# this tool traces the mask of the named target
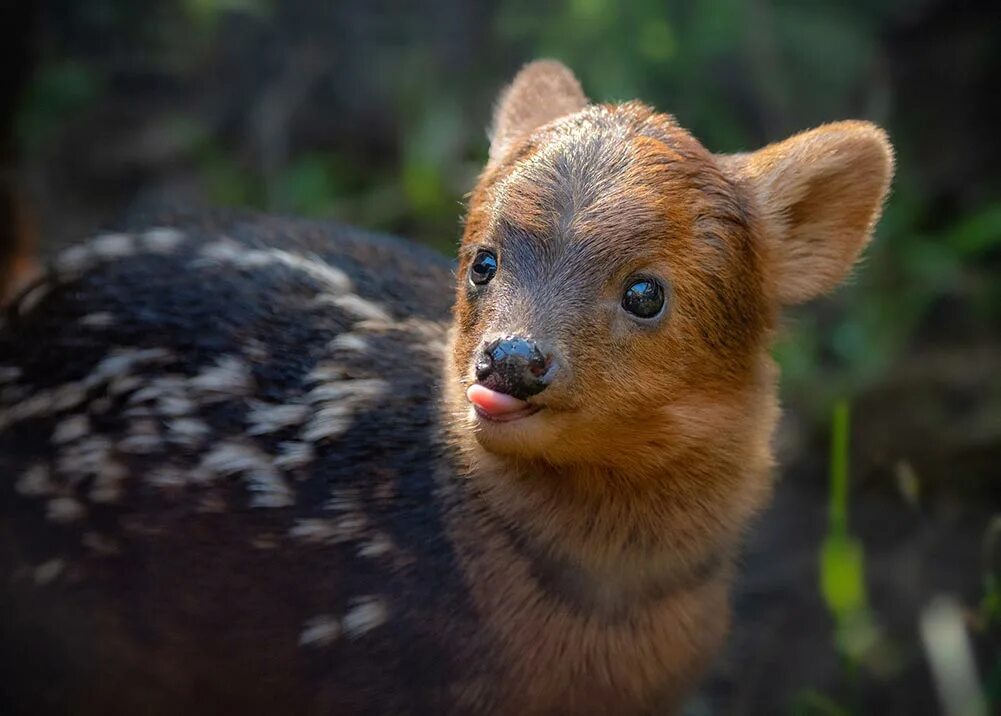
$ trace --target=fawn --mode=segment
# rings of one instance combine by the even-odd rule
[[[498,100],[488,162],[471,197],[456,269],[432,251],[336,225],[244,215],[172,215],[70,248],[7,309],[0,337],[0,562],[7,576],[2,595],[3,704],[8,710],[86,713],[673,713],[696,687],[728,633],[728,590],[742,532],[770,495],[773,460],[769,443],[778,414],[775,367],[768,353],[780,307],[826,293],[844,278],[869,239],[892,175],[892,150],[882,130],[863,121],[829,124],[749,154],[712,155],[673,120],[642,104],[590,105],[573,74],[555,61],[528,64]]]

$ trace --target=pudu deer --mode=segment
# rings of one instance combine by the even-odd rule
[[[4,711],[96,713],[670,713],[679,710],[721,647],[728,629],[728,593],[741,534],[770,495],[777,375],[769,352],[780,308],[829,292],[845,278],[873,232],[892,175],[892,152],[884,131],[864,121],[835,122],[744,155],[713,155],[671,117],[638,102],[590,105],[573,74],[553,61],[527,65],[498,100],[488,162],[472,194],[456,267],[429,250],[337,225],[247,215],[167,215],[146,226],[98,236],[61,254],[6,312],[0,336],[0,548]]]

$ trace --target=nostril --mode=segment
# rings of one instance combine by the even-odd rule
[[[550,357],[543,355],[536,345],[533,350],[528,362],[528,367],[531,372],[536,378],[540,378],[546,373],[549,368],[550,362]]]
[[[493,372],[494,366],[492,358],[488,353],[484,353],[476,363],[474,368],[477,379],[482,380],[488,377]]]

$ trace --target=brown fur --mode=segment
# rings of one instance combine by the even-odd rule
[[[726,631],[729,566],[742,530],[770,496],[771,437],[778,414],[774,367],[768,353],[779,305],[826,292],[844,277],[869,237],[888,185],[893,160],[884,133],[863,121],[828,125],[749,155],[715,158],[670,117],[638,104],[584,106],[567,69],[549,62],[529,65],[502,97],[490,161],[472,197],[461,251],[452,359],[445,383],[454,441],[463,452],[479,504],[453,520],[456,542],[475,544],[464,563],[475,595],[506,648],[519,708],[666,706],[676,708],[718,649]],[[479,427],[463,396],[477,347],[492,335],[514,332],[543,340],[570,369],[531,402],[545,406],[531,429],[497,432]],[[639,271],[660,275],[669,287],[669,315],[654,329],[631,326],[617,305],[625,278]],[[476,248],[495,250],[500,270],[488,290],[475,297],[464,279]],[[551,582],[543,590],[526,570],[532,563]],[[520,559],[512,556],[500,531],[522,546]],[[553,603],[554,593],[575,607]]]
[[[25,199],[11,181],[0,179],[0,265],[0,306],[6,305],[36,278],[40,275],[41,271],[36,255],[37,239],[37,232]]]

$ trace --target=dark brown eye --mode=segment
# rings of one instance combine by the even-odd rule
[[[470,281],[476,285],[483,285],[489,282],[495,276],[497,269],[497,259],[493,253],[485,250],[480,250],[476,255],[470,267]]]
[[[656,280],[646,278],[642,278],[633,281],[626,289],[622,298],[621,305],[629,313],[640,318],[647,319],[655,317],[662,311],[665,302],[663,288]]]

